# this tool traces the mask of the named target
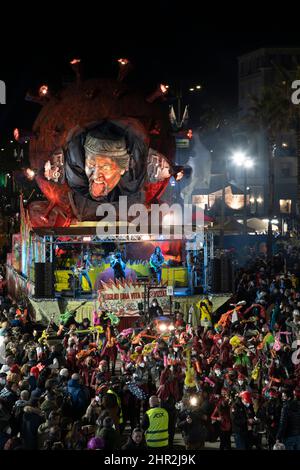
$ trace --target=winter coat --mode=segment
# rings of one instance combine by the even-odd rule
[[[21,433],[21,437],[24,439],[25,449],[34,450],[38,448],[38,429],[40,425],[44,422],[45,418],[43,413],[40,409],[30,406],[25,406],[22,420]]]
[[[88,406],[89,402],[86,391],[78,381],[72,379],[68,381],[68,385],[67,390],[71,397],[74,410],[77,416],[82,416],[85,412]]]
[[[7,426],[9,422],[11,416],[9,411],[8,411],[2,403],[0,406],[0,433],[2,433]]]
[[[232,426],[232,430],[233,434],[248,435],[248,419],[254,418],[254,413],[252,405],[248,409],[242,404],[241,400],[236,400],[231,407],[230,414]]]
[[[289,400],[283,407],[281,413],[279,427],[277,437],[280,441],[282,438],[286,438],[296,436],[300,436],[300,401],[296,400]]]
[[[203,419],[203,414],[199,411],[189,411],[187,410],[180,414],[178,424],[179,429],[182,431],[183,437],[186,444],[189,444],[202,442],[204,443],[207,436],[207,431]],[[189,415],[193,421],[190,423],[187,422],[186,419]]]
[[[1,400],[5,403],[6,408],[11,412],[15,403],[18,399],[18,395],[11,390],[5,386],[2,390],[1,389],[0,396]]]
[[[134,442],[131,437],[129,437],[125,445],[122,446],[122,450],[143,450],[147,449],[147,446],[144,440],[138,445],[135,443]]]
[[[223,402],[219,402],[216,406],[214,411],[211,417],[214,422],[213,418],[221,418],[220,422],[219,420],[220,426],[220,430],[223,431],[230,431],[231,429],[230,408],[228,403],[224,404],[221,403]]]
[[[96,431],[96,437],[101,437],[103,438],[105,443],[104,448],[104,450],[115,450],[120,449],[120,436],[118,432],[114,429],[112,427],[108,428],[104,427],[99,430]]]

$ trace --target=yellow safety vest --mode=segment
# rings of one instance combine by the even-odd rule
[[[118,406],[120,410],[119,423],[122,424],[123,424],[123,415],[121,403],[121,400],[117,393],[110,389],[106,392],[112,394],[116,397],[116,398]]]
[[[148,415],[149,421],[149,426],[145,433],[146,441],[148,447],[164,447],[168,446],[169,440],[168,423],[169,425],[169,416],[167,410],[159,407],[155,407],[157,408],[152,408],[145,413]]]

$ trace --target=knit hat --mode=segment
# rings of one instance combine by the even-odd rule
[[[18,365],[16,364],[15,364],[10,368],[10,372],[13,373],[20,373],[20,369]]]
[[[31,394],[30,399],[38,399],[40,398],[42,394],[41,390],[37,389],[36,389],[32,391]]]
[[[30,372],[30,374],[34,376],[37,380],[39,376],[39,374],[40,372],[38,367],[34,366],[35,367],[31,367]]]
[[[252,402],[252,400],[250,392],[246,391],[242,391],[244,392],[241,392],[239,396],[243,400],[247,403],[251,404]]]
[[[103,426],[107,428],[109,428],[113,426],[113,421],[111,417],[109,416],[108,416],[104,418],[103,422]]]

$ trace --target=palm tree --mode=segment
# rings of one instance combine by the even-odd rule
[[[255,130],[263,130],[267,139],[268,151],[268,178],[269,182],[268,227],[267,252],[268,261],[272,256],[272,225],[271,221],[274,214],[274,192],[275,184],[274,161],[276,146],[278,138],[282,131],[288,128],[288,122],[287,113],[283,111],[286,109],[286,98],[283,90],[276,85],[270,87],[266,87],[263,91],[261,97],[252,97],[253,105],[250,109],[250,113],[247,117],[247,121]]]
[[[273,64],[277,71],[278,77],[278,83],[277,90],[278,94],[281,98],[282,112],[286,118],[289,129],[293,129],[295,131],[296,141],[297,175],[297,215],[300,216],[300,104],[297,105],[293,103],[291,99],[292,89],[292,83],[300,78],[300,65],[296,57],[293,57],[293,66],[291,70],[282,67],[274,63]]]

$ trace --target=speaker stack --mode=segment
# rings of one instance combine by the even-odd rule
[[[211,263],[212,265],[212,279],[211,288],[212,292],[216,292],[214,293],[220,292],[221,286],[221,262],[220,258],[213,258]]]
[[[219,258],[214,258],[212,261],[212,279],[211,288],[212,292],[217,293],[226,293],[232,291],[233,283],[233,276],[232,261],[230,257],[222,254]]]
[[[53,263],[45,262],[47,263],[35,263],[35,298],[55,298],[54,279],[54,274]]]

